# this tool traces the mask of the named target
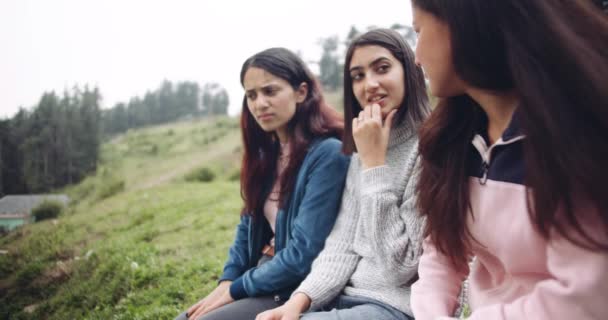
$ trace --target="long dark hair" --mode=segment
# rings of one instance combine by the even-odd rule
[[[297,173],[312,141],[319,137],[334,137],[341,138],[343,131],[343,121],[339,113],[325,103],[319,83],[301,59],[289,50],[282,48],[271,48],[260,52],[247,59],[243,64],[240,75],[241,85],[248,69],[254,67],[262,69],[288,82],[294,90],[298,89],[302,83],[306,83],[308,87],[307,96],[302,103],[297,104],[295,114],[288,124],[289,146],[290,159],[286,168],[281,176],[276,177],[277,164],[280,148],[279,140],[275,133],[264,132],[248,109],[246,96],[243,99],[241,117],[241,124],[244,153],[242,161],[241,180],[241,195],[245,203],[243,214],[255,216],[260,213],[264,203],[267,190],[263,187],[273,178],[279,179],[280,185],[279,206],[284,206],[295,184]]]
[[[347,51],[344,66],[344,118],[345,132],[343,144],[343,150],[345,154],[350,154],[357,150],[352,135],[352,119],[358,115],[362,108],[354,95],[352,84],[352,78],[349,70],[352,58],[355,50],[360,47],[370,45],[375,45],[380,46],[386,49],[403,65],[404,73],[405,97],[394,118],[395,124],[399,124],[406,120],[407,125],[416,130],[426,118],[430,112],[428,96],[426,90],[424,77],[422,69],[415,64],[415,57],[413,51],[402,36],[396,31],[389,29],[374,29],[359,36],[352,41]]]
[[[475,87],[497,91],[512,90],[518,94],[520,104],[516,115],[524,133],[525,183],[528,190],[528,211],[538,231],[547,239],[554,229],[575,244],[591,250],[608,250],[608,244],[587,234],[581,225],[581,211],[575,212],[575,206],[583,201],[593,206],[604,230],[608,230],[608,198],[605,191],[608,171],[605,167],[608,160],[608,86],[605,78],[608,73],[608,20],[588,1],[553,0],[499,1],[477,0],[460,1],[446,0],[412,0],[415,7],[432,14],[447,24],[450,32],[454,68],[461,79]],[[426,235],[430,237],[440,251],[450,257],[456,266],[464,266],[473,240],[466,226],[466,217],[470,208],[466,157],[476,128],[485,115],[480,106],[467,95],[442,99],[420,132],[420,148],[422,167],[418,188],[418,203],[421,213],[427,217]],[[563,206],[563,216],[556,213]]]

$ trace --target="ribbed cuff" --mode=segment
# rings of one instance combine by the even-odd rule
[[[243,277],[239,277],[232,282],[229,289],[231,297],[235,300],[239,300],[248,297],[248,295],[246,291],[244,286]]]
[[[324,263],[316,268],[324,268],[321,270],[317,269],[318,272],[312,273],[308,276],[294,292],[292,296],[299,292],[306,294],[311,300],[310,311],[318,310],[328,303],[340,293],[344,289],[343,287],[348,281],[357,263],[357,258],[353,256],[331,256]]]
[[[381,193],[388,192],[392,191],[390,181],[392,181],[392,177],[390,175],[389,168],[387,165],[364,169],[361,173],[361,191],[362,195],[367,195],[375,193]]]
[[[239,268],[227,268],[229,269],[225,269],[223,273],[220,277],[218,281],[218,283],[226,280],[233,281],[238,278],[242,275],[242,273]]]

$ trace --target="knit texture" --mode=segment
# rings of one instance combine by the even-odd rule
[[[396,308],[407,314],[412,315],[410,304],[410,282],[416,274],[420,255],[424,220],[420,218],[416,209],[415,189],[418,177],[418,140],[414,130],[401,125],[391,129],[386,159],[386,165],[364,170],[357,154],[353,155],[347,176],[345,189],[336,223],[325,243],[325,247],[313,263],[311,272],[294,293],[302,292],[312,299],[311,310],[316,310],[328,303],[342,292],[347,295],[370,298],[384,303]]]

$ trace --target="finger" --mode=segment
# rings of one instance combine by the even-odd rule
[[[200,315],[201,315],[200,311],[202,310],[198,310],[193,314],[192,314],[187,318],[190,320],[197,320]]]
[[[358,114],[358,116],[357,117],[360,122],[364,121],[365,117],[365,113],[363,108]]]
[[[187,315],[190,315],[197,311],[202,303],[203,302],[199,302],[192,306],[187,310]]]
[[[358,118],[353,118],[352,123],[352,127],[353,131],[358,128]]]
[[[256,320],[264,320],[273,319],[265,313],[261,313],[263,314],[259,314],[256,318]]]
[[[380,123],[382,123],[381,110],[381,108],[379,104],[373,104],[372,106],[371,115],[372,119],[379,122]]]
[[[366,119],[371,119],[372,117],[372,106],[367,106],[364,110],[364,115]]]

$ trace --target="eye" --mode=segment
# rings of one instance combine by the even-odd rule
[[[386,64],[382,64],[384,65],[380,65],[377,69],[377,72],[380,73],[385,73],[389,71],[390,69],[390,65]]]
[[[273,87],[266,87],[264,88],[263,89],[263,94],[267,96],[271,96],[275,95],[278,90],[277,88]]]
[[[248,92],[246,95],[247,99],[251,100],[255,100],[256,96],[256,93],[254,92]]]
[[[353,81],[357,81],[361,80],[364,76],[365,75],[361,72],[359,72],[351,74],[351,77]]]

